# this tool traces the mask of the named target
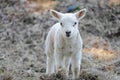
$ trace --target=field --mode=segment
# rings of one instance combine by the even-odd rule
[[[0,80],[65,80],[69,79],[67,78],[66,77],[62,71],[49,76],[45,75],[46,67],[46,56],[44,50],[44,44],[46,37],[47,34],[52,25],[57,22],[49,13],[49,9],[53,8],[54,9],[61,12],[75,12],[83,8],[87,8],[87,13],[84,19],[82,19],[79,23],[79,30],[83,39],[84,44],[83,53],[83,57],[81,67],[81,72],[80,79],[78,80],[120,80],[120,25],[120,1],[118,0],[0,0]],[[77,8],[70,11],[69,10],[69,6],[72,6]],[[72,77],[70,76],[69,80]],[[70,74],[71,76],[71,71]]]

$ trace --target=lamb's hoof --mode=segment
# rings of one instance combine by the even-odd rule
[[[55,73],[53,74],[44,74],[40,76],[40,80],[56,80],[56,76],[55,78],[56,74]]]
[[[67,76],[65,75],[65,71],[62,69],[60,69],[56,74],[56,78],[60,80],[67,80]]]

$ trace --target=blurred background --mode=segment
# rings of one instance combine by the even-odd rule
[[[46,56],[44,52],[44,44],[46,37],[47,34],[52,25],[57,22],[49,13],[49,9],[54,9],[61,12],[65,13],[69,13],[69,12],[73,13],[80,10],[81,9],[85,8],[87,9],[87,13],[84,19],[82,19],[79,23],[79,30],[83,39],[84,45],[83,51],[83,55],[81,71],[80,80],[120,80],[120,25],[120,0],[0,0],[0,80],[59,80],[66,80],[65,76],[62,73],[58,75],[54,74],[55,75],[49,76],[45,75],[46,67]]]

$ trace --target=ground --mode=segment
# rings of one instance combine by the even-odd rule
[[[40,8],[41,9],[37,9],[38,12],[36,13],[36,8],[35,11],[32,7],[32,11],[31,13],[31,8],[25,6],[24,0],[0,0],[0,80],[65,80],[67,79],[63,72],[56,73],[52,75],[48,76],[49,75],[45,75],[46,67],[46,56],[44,52],[44,44],[46,36],[50,28],[53,24],[57,22],[56,20],[52,18],[47,10],[48,9],[53,8],[56,10],[63,12],[67,12],[68,8],[71,4],[76,5],[77,5],[77,9],[76,11],[83,8],[87,8],[87,13],[86,17],[82,20],[81,20],[79,24],[79,28],[84,44],[83,55],[80,79],[78,80],[119,80],[120,78],[120,58],[119,60],[120,52],[120,6],[117,1],[117,4],[111,4],[116,2],[109,2],[105,0],[100,0],[102,1],[96,0],[64,0],[52,0],[51,4],[55,6],[52,6],[49,4],[52,7],[45,6],[45,11],[44,9],[44,5],[43,7],[39,6]],[[75,13],[75,10],[71,11]],[[27,0],[30,1],[34,1],[32,0]],[[38,1],[39,3],[39,0],[35,0]],[[28,2],[27,5],[29,4]]]

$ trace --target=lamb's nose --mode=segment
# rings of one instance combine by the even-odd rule
[[[72,31],[66,31],[66,36],[69,37],[71,32]]]

